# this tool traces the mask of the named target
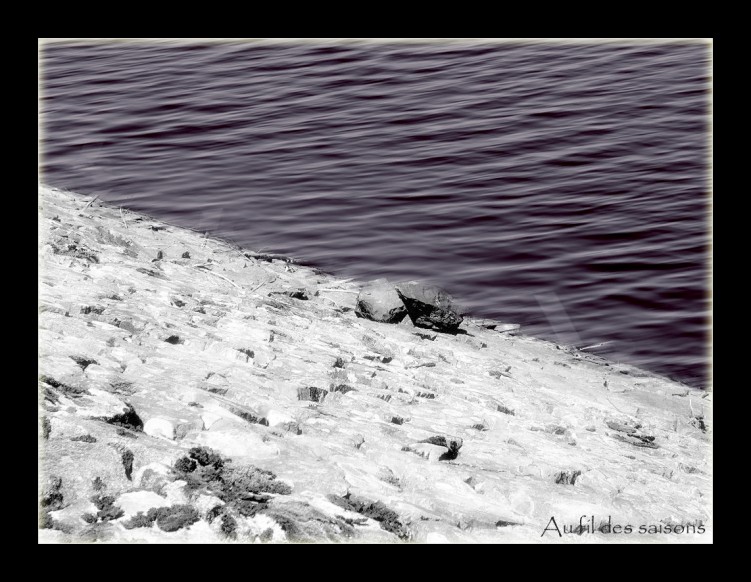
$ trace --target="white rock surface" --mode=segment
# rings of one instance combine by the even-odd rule
[[[161,437],[172,440],[175,438],[175,426],[172,421],[162,418],[151,418],[144,423],[143,432],[151,436],[157,437]]]
[[[230,245],[145,217],[96,203],[84,208],[90,199],[44,187],[40,188],[39,374],[54,382],[40,382],[40,473],[62,479],[63,513],[54,512],[70,533],[45,529],[39,540],[76,541],[99,534],[102,541],[201,543],[296,541],[294,531],[312,541],[483,543],[660,543],[711,542],[713,537],[712,392],[698,391],[637,369],[509,331],[490,330],[466,318],[456,336],[414,328],[408,318],[394,326],[354,316],[358,284],[279,260],[249,258]],[[274,472],[276,492],[249,492],[267,506],[251,519],[239,515],[235,500],[209,525],[205,518],[171,533],[148,527],[126,530],[117,523],[87,524],[80,515],[92,511],[93,479],[101,479],[106,496],[150,502],[161,494],[171,504],[188,504],[205,516],[222,480],[200,483],[213,469],[180,462],[193,476],[182,475],[174,465],[197,447],[209,447],[225,457],[224,466]],[[585,514],[625,523],[700,526],[705,531],[689,535],[659,533],[617,538],[599,533],[540,538],[552,515],[569,526]],[[102,421],[122,412],[127,402],[145,423],[143,431]],[[422,442],[438,435],[453,435],[463,441],[457,457],[440,460],[448,448]],[[319,401],[298,399],[312,387],[329,392]],[[299,300],[276,292],[305,287],[309,300]],[[157,247],[166,251],[162,261],[152,262]],[[96,361],[84,370],[73,358]],[[260,477],[243,486],[259,489]],[[286,519],[295,525],[286,532],[280,525]],[[132,454],[132,476],[124,468]],[[366,500],[354,508],[346,499]],[[282,429],[293,420],[299,430]]]

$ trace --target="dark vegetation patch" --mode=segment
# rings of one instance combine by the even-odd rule
[[[124,516],[124,511],[119,506],[114,505],[115,498],[111,496],[96,495],[91,498],[92,503],[97,507],[98,511],[96,515],[97,519],[103,522],[114,520]]]
[[[93,436],[89,434],[84,434],[86,435],[80,435],[76,437],[71,437],[70,441],[79,442],[94,443],[98,440]]]
[[[286,483],[277,480],[276,476],[273,472],[265,470],[252,466],[237,468],[231,469],[225,472],[224,481],[224,487],[222,500],[226,502],[241,498],[250,494],[255,494],[270,493],[284,495],[290,495],[293,489]]]
[[[197,467],[197,463],[194,459],[187,457],[182,457],[175,462],[174,466],[175,470],[181,473],[190,473],[194,471]]]
[[[508,408],[504,405],[498,403],[496,411],[509,415],[515,415],[515,413],[512,409]]]
[[[345,363],[343,359],[341,357],[337,357],[336,360],[333,365],[334,368],[344,368]]]
[[[303,502],[292,502],[274,505],[263,511],[263,514],[273,519],[286,534],[288,540],[292,542],[319,542],[327,539],[333,541],[340,541],[342,535],[347,538],[354,536],[355,532],[353,525],[354,519],[349,522],[340,516],[332,517],[326,515]],[[260,541],[269,541],[273,535],[273,531],[260,535]]]
[[[62,479],[56,476],[52,476],[48,480],[47,484],[43,492],[40,503],[41,507],[48,511],[54,511],[62,509],[64,498],[62,492],[60,491],[62,486]]]
[[[562,471],[556,475],[555,484],[574,485],[576,480],[581,474],[581,470],[576,470],[574,471]]]
[[[209,523],[213,523],[213,521],[219,517],[224,514],[227,509],[226,506],[221,505],[217,505],[208,511],[206,515],[206,519]]]
[[[399,416],[392,416],[390,422],[397,425],[402,425],[405,421],[405,419]]]
[[[191,257],[190,253],[187,251],[185,251],[181,256],[181,258],[188,259],[192,258]]]
[[[89,314],[101,315],[104,311],[106,307],[100,306],[85,305],[80,307],[80,313],[88,315]]]
[[[116,430],[116,434],[123,437],[133,439],[138,439],[137,434],[129,430],[123,429],[124,428],[119,428]]]
[[[58,246],[54,244],[51,244],[52,249],[54,254],[64,255],[88,261],[92,263],[99,263],[99,258],[94,252],[87,248],[73,243],[63,243]]]
[[[133,467],[134,455],[132,451],[127,448],[122,454],[121,458],[125,473],[127,479],[132,481],[132,473]]]
[[[48,418],[46,416],[42,418],[42,433],[43,437],[46,441],[49,437],[51,433],[51,424]]]
[[[137,431],[142,431],[144,424],[142,420],[138,415],[132,405],[128,404],[122,413],[105,420],[107,423]]]
[[[339,496],[331,494],[326,497],[334,504],[347,510],[353,511],[379,522],[381,528],[396,535],[402,540],[406,540],[410,538],[409,530],[401,522],[397,513],[391,510],[380,501],[374,502],[348,494],[344,496]]]
[[[179,336],[175,335],[172,335],[167,338],[164,341],[173,345],[176,345],[184,343],[184,339],[183,341]]]
[[[151,527],[155,522],[160,529],[166,532],[174,532],[184,527],[188,527],[199,520],[199,515],[197,510],[193,507],[189,505],[175,505],[170,507],[150,508],[146,514],[139,512],[123,524],[126,529],[131,529],[141,527]]]
[[[91,524],[97,523],[98,519],[97,515],[90,513],[85,513],[81,515],[81,517],[86,523]]]
[[[170,507],[154,508],[149,510],[147,517],[154,516],[157,526],[165,532],[174,532],[184,527],[188,527],[199,520],[199,515],[197,510],[193,507],[189,505],[175,505]]]
[[[245,355],[246,355],[246,363],[250,358],[254,358],[254,351],[248,348],[242,348],[237,350]]]
[[[267,507],[267,503],[271,498],[270,494],[289,495],[292,490],[290,486],[283,482],[277,480],[275,473],[252,466],[238,467],[228,466],[229,461],[207,447],[193,447],[187,455],[177,460],[173,468],[180,478],[186,481],[190,490],[206,489],[227,504],[221,511],[232,509],[247,517],[251,517]],[[211,520],[219,514],[215,512]]]
[[[233,539],[236,538],[237,521],[229,514],[223,514],[221,518],[221,524],[220,529],[223,534],[229,538]]]
[[[123,522],[123,526],[127,529],[132,529],[142,527],[151,527],[154,522],[156,518],[156,514],[151,515],[151,509],[148,514],[144,514],[143,512],[139,512],[128,520]]]

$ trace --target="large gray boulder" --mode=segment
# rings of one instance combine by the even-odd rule
[[[393,285],[384,280],[379,280],[365,286],[360,292],[357,298],[355,312],[356,316],[379,322],[396,324],[402,321],[407,315],[407,309],[396,292]]]
[[[457,311],[450,295],[440,288],[435,286],[418,283],[404,283],[396,286],[396,292],[402,301],[413,324],[417,327],[425,328],[447,333],[457,333],[458,328],[464,319]]]

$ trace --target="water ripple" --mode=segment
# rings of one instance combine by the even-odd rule
[[[44,181],[82,193],[97,193],[109,201],[233,239],[240,244],[286,252],[327,269],[346,275],[431,280],[448,288],[471,312],[524,324],[530,332],[554,339],[593,343],[612,340],[610,356],[668,374],[695,385],[705,385],[707,210],[706,177],[707,53],[700,45],[621,46],[607,45],[485,45],[465,47],[432,45],[259,45],[79,44],[46,46],[43,56]],[[565,336],[550,296],[561,302],[577,336]]]

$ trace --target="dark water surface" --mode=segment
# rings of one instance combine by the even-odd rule
[[[523,324],[526,333],[580,346],[611,341],[601,354],[670,376],[695,386],[706,386],[708,214],[708,54],[704,45],[482,45],[281,45],[233,44],[229,45],[107,44],[47,45],[42,51],[43,181],[227,238],[250,248],[286,253],[335,273],[362,278],[423,279],[445,286],[470,313]]]

